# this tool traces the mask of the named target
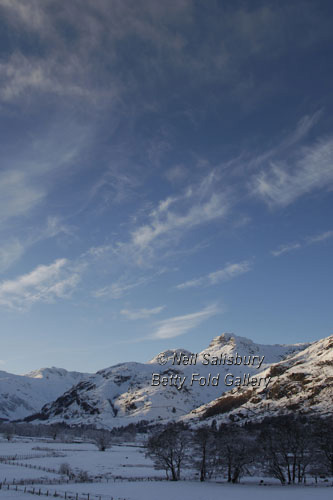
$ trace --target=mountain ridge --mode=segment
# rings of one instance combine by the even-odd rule
[[[238,360],[246,355],[263,359],[262,369],[268,368],[271,364],[276,363],[295,353],[303,350],[311,344],[272,345],[256,344],[252,340],[229,333],[224,333],[213,338],[208,346],[199,353],[192,353],[184,349],[166,349],[145,363],[134,362],[122,363],[100,370],[94,374],[87,374],[56,398],[48,401],[36,411],[25,415],[26,420],[33,422],[56,423],[65,422],[71,425],[87,424],[109,428],[143,420],[162,422],[180,418],[204,404],[208,404],[230,388],[222,383],[228,373],[240,378],[245,368],[248,375],[253,376],[259,371],[256,364],[245,366],[235,363],[227,363],[232,359]],[[228,362],[224,364],[213,363],[219,356]],[[203,387],[200,382],[204,379],[214,382]],[[189,357],[196,355],[195,364],[187,363]],[[220,377],[220,384],[214,385],[215,377]],[[182,362],[174,363],[175,356]],[[210,362],[205,364],[208,357]]]

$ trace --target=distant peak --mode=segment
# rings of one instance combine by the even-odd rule
[[[236,337],[233,333],[229,333],[225,332],[220,335],[213,338],[209,345],[209,347],[221,346],[225,345],[229,343],[235,343],[236,339]]]
[[[50,376],[54,375],[61,376],[61,377],[66,375],[70,372],[62,368],[58,368],[53,366],[49,368],[47,367],[42,368],[32,371],[25,375],[26,376],[32,378],[47,378]]]

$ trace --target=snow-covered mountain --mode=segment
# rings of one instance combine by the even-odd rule
[[[235,388],[216,399],[194,410],[184,417],[184,420],[199,423],[210,423],[214,418],[218,423],[228,421],[243,422],[247,420],[261,420],[266,417],[278,416],[289,413],[308,414],[314,414],[324,416],[332,416],[333,408],[333,335],[313,343],[308,347],[267,368],[256,376],[271,380],[267,387],[243,387]]]
[[[207,404],[231,388],[229,384],[245,373],[253,376],[271,366],[272,363],[277,363],[307,348],[309,344],[287,345],[264,345],[256,344],[248,339],[230,334],[222,334],[212,340],[208,347],[199,353],[191,353],[183,349],[171,349],[160,353],[147,363],[123,363],[84,377],[56,399],[44,405],[36,414],[29,417],[28,421],[49,423],[64,422],[71,424],[91,424],[103,427],[110,427],[124,425],[144,419],[151,421],[161,421],[180,418],[203,404]]]
[[[70,372],[63,369],[53,367],[51,368],[43,368],[32,372],[22,376],[8,373],[4,371],[0,371],[0,419],[11,420],[24,418],[26,416],[39,411],[46,403],[52,401],[82,379],[87,377],[88,374],[76,372]]]
[[[101,370],[94,374],[71,372],[57,368],[44,368],[23,376],[15,375],[0,371],[0,419],[50,423],[65,422],[72,425],[89,424],[109,428],[143,420],[155,422],[173,419],[185,419],[195,423],[215,419],[219,421],[231,420],[259,419],[288,412],[315,412],[323,415],[332,413],[333,393],[333,336],[308,344],[284,345],[259,345],[243,337],[225,333],[213,339],[207,348],[199,353],[192,353],[183,349],[170,349],[160,353],[147,363],[123,363]]]

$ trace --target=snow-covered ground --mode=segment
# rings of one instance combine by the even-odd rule
[[[36,478],[47,479],[59,479],[59,475],[33,469],[17,466],[10,465],[1,463],[0,466],[0,482],[12,482],[13,480],[32,479]]]
[[[165,474],[161,471],[154,470],[152,461],[145,457],[145,450],[139,446],[134,447],[130,445],[125,446],[115,445],[103,452],[98,451],[97,447],[90,443],[67,443],[30,441],[28,440],[18,440],[10,443],[4,442],[0,443],[0,456],[25,455],[36,455],[36,458],[32,457],[27,460],[23,460],[19,459],[19,462],[26,462],[35,466],[46,467],[53,469],[58,470],[61,464],[68,463],[74,472],[78,472],[81,470],[88,472],[90,476],[98,476],[147,477],[157,477],[164,478]],[[5,465],[0,463],[0,483],[4,476],[2,470]],[[62,455],[60,456],[44,456],[52,453]],[[14,471],[11,477],[20,478]],[[18,467],[9,465],[16,471]]]
[[[322,482],[318,485],[296,486],[280,486],[276,480],[260,477],[244,478],[240,484],[230,485],[221,480],[201,483],[197,480],[193,480],[193,471],[182,476],[187,478],[179,482],[164,481],[164,471],[156,471],[151,460],[145,457],[144,449],[140,446],[134,446],[128,443],[123,445],[114,445],[104,452],[100,452],[92,443],[66,443],[34,439],[17,439],[12,442],[0,441],[0,457],[17,455],[21,457],[17,462],[29,464],[32,468],[0,463],[0,483],[18,481],[24,479],[39,479],[43,477],[45,481],[33,485],[36,491],[41,488],[42,493],[48,491],[53,496],[55,491],[63,497],[71,493],[74,499],[77,492],[80,500],[89,496],[90,500],[122,499],[131,500],[178,500],[189,499],[193,500],[225,498],[235,500],[245,496],[249,500],[264,500],[292,499],[327,499],[332,497],[333,489],[330,482]],[[40,471],[40,466],[57,470],[62,463],[68,463],[75,472],[82,470],[95,477],[92,483],[68,483],[58,474]],[[31,496],[19,491],[8,490],[5,485],[0,491],[0,499],[31,498]],[[55,479],[60,480],[61,484],[49,484]],[[259,485],[261,479],[265,484]],[[26,490],[32,490],[31,485]]]
[[[194,500],[215,500],[219,498],[224,498],[230,500],[238,500],[245,497],[249,500],[281,500],[282,497],[285,500],[311,500],[315,498],[319,500],[324,500],[332,498],[332,487],[300,487],[260,486],[248,484],[231,485],[225,484],[207,483],[203,483],[191,481],[167,482],[132,482],[124,481],[111,484],[88,484],[72,485],[56,486],[57,493],[68,491],[76,492],[85,494],[90,493],[90,499],[98,499],[102,494],[102,500],[113,497],[114,500],[122,499],[131,500],[183,500],[187,499]],[[3,499],[26,499],[31,497],[19,492],[0,490],[0,498]],[[55,491],[53,488],[49,491]]]

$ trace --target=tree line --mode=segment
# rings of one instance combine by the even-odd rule
[[[305,483],[307,478],[312,476],[317,483],[318,477],[333,476],[333,419],[309,419],[286,416],[267,420],[259,424],[249,424],[241,426],[232,423],[222,424],[217,428],[215,420],[211,426],[204,425],[192,430],[187,424],[176,423],[155,429],[148,438],[146,446],[146,455],[153,459],[156,468],[165,471],[167,479],[178,481],[181,477],[181,469],[196,469],[200,482],[215,476],[225,476],[230,483],[238,483],[243,475],[254,473],[276,478],[283,484]]]

